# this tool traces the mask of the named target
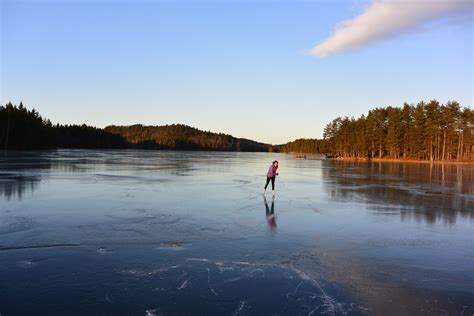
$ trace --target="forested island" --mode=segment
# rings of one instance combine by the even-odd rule
[[[474,161],[474,111],[467,107],[462,108],[456,101],[440,104],[436,99],[427,103],[421,102],[415,105],[405,104],[401,107],[390,107],[376,108],[358,118],[338,117],[325,126],[323,139],[300,139],[281,145],[266,144],[221,133],[215,133],[180,124],[157,126],[132,125],[128,126],[109,126],[103,129],[84,125],[54,125],[47,119],[42,118],[36,110],[28,110],[21,104],[16,106],[9,103],[0,107],[0,149],[14,149],[82,148],[101,149],[119,149],[123,148],[154,149],[237,151],[265,152],[270,151],[290,153],[324,154],[329,157],[340,158],[387,159],[404,159],[438,161]]]

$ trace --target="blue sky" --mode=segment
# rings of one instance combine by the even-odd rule
[[[351,51],[322,58],[308,54],[311,49],[330,35],[340,23],[361,13],[369,1],[91,1],[19,1],[1,0],[1,103],[22,101],[28,107],[34,107],[55,123],[84,123],[101,127],[112,124],[125,125],[138,123],[155,125],[179,123],[271,143],[281,143],[302,137],[321,137],[325,125],[338,116],[358,116],[377,106],[397,106],[435,98],[441,101],[456,100],[464,106],[473,106],[473,13],[459,13],[436,19],[391,38],[377,41]]]

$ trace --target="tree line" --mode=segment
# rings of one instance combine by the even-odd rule
[[[414,106],[406,103],[401,107],[384,107],[376,108],[358,118],[339,117],[333,120],[324,128],[324,139],[300,139],[282,146],[282,151],[287,152],[322,153],[332,157],[353,158],[365,158],[372,159],[376,158],[407,159],[437,161],[474,161],[474,111],[466,107],[462,109],[458,102],[452,101],[444,105],[435,100],[428,102],[420,102]]]
[[[297,139],[287,143],[280,146],[279,151],[286,153],[308,153],[321,154],[325,154],[330,155],[329,146],[329,142],[325,139]]]
[[[10,149],[37,149],[60,148],[127,148],[127,142],[122,137],[108,133],[102,129],[84,125],[53,125],[50,120],[43,118],[36,109],[28,110],[21,102],[18,107],[9,103],[4,106],[0,106],[0,148],[5,150]]]
[[[225,151],[269,151],[271,145],[265,144],[242,138],[236,138],[230,135],[199,130],[195,128],[179,124],[160,126],[145,126],[141,125],[123,126],[109,126],[103,129],[85,125],[53,125],[48,119],[44,119],[35,109],[29,110],[21,104],[17,106],[10,103],[0,107],[0,149],[33,149],[66,148],[117,149],[125,148],[146,149],[208,150]]]
[[[9,103],[5,106],[0,106],[0,148],[3,149],[20,148],[31,149],[41,147],[50,147],[52,138],[52,125],[50,121],[42,118],[38,112],[34,109],[28,111],[21,102],[18,107]]]
[[[428,102],[420,102],[415,105],[405,104],[401,107],[384,107],[374,109],[368,112],[367,116],[363,115],[357,119],[345,117],[335,119],[327,125],[324,131],[324,137],[329,143],[330,152],[334,155],[342,157],[349,157],[407,159],[438,161],[455,160],[459,161],[474,160],[474,112],[469,108],[461,108],[458,102],[452,101],[444,105],[435,100]]]
[[[358,118],[338,117],[325,126],[323,139],[300,139],[280,145],[274,146],[246,139],[236,138],[230,135],[205,131],[181,124],[158,126],[133,125],[129,126],[109,126],[103,129],[84,125],[54,125],[47,119],[42,118],[36,110],[27,110],[21,102],[18,107],[9,103],[0,107],[0,149],[78,148],[117,148],[199,150],[238,151],[272,151],[325,154],[330,157],[357,158],[376,158],[409,159],[439,161],[474,161],[474,111],[467,107],[462,108],[456,101],[441,104],[435,100],[428,102],[420,102],[415,105],[405,104],[401,107],[382,107],[373,109]]]

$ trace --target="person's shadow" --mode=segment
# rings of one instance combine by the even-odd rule
[[[275,200],[276,199],[272,198],[271,207],[270,209],[267,202],[265,195],[264,197],[264,200],[266,216],[267,222],[269,226],[272,231],[276,231],[277,226],[276,221],[276,217],[274,208]]]

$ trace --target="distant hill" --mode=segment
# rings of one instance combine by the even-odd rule
[[[21,104],[16,106],[9,103],[4,106],[0,106],[0,149],[39,149],[58,148],[123,149],[129,148],[140,149],[162,149],[195,150],[235,151],[266,152],[273,149],[271,145],[241,138],[236,138],[230,135],[200,130],[186,125],[178,124],[159,126],[145,126],[141,125],[123,126],[109,126],[103,129],[85,125],[54,125],[47,119],[43,118],[35,109],[29,110]]]
[[[189,150],[235,151],[266,152],[271,148],[271,145],[241,138],[236,138],[230,135],[226,134],[200,130],[196,128],[181,124],[176,124],[160,126],[146,126],[139,124],[128,126],[107,126],[104,130],[108,133],[121,136],[129,143],[138,148],[151,149],[166,149]]]

